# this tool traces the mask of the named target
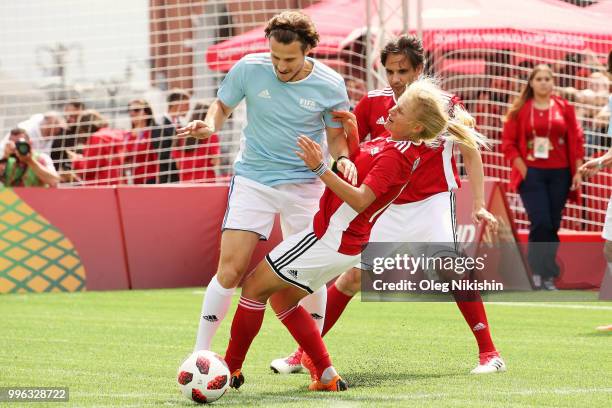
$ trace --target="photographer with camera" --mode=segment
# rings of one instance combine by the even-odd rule
[[[6,187],[36,187],[41,186],[56,187],[59,181],[59,176],[53,165],[51,158],[46,154],[32,149],[30,138],[26,131],[20,128],[16,128],[10,131],[8,139],[4,147],[4,153],[0,163],[0,183]]]

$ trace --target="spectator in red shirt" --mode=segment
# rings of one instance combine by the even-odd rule
[[[85,144],[80,154],[73,151],[66,151],[72,162],[72,168],[77,179],[81,181],[83,185],[98,186],[123,184],[124,131],[109,128],[105,119],[96,110],[86,110],[80,116],[77,131],[77,138],[85,138]]]
[[[219,163],[220,148],[218,134],[213,134],[208,138],[203,140],[188,136],[178,140],[176,149],[172,153],[172,159],[176,162],[179,172],[180,182],[214,182],[216,176],[215,169]],[[201,101],[195,104],[193,112],[190,121],[199,120],[204,120],[209,108],[209,104]]]
[[[578,201],[582,179],[577,169],[582,165],[584,153],[584,142],[583,133],[578,123],[574,109],[567,100],[553,95],[554,84],[552,69],[547,65],[537,65],[530,74],[527,84],[512,105],[506,117],[502,139],[502,150],[505,157],[512,165],[510,189],[518,189],[530,222],[529,244],[529,254],[528,259],[534,275],[534,286],[552,290],[556,289],[553,280],[559,273],[559,267],[556,262],[556,254],[559,240],[558,235],[563,209],[568,198]]]
[[[155,184],[157,179],[158,170],[157,155],[151,143],[151,137],[152,133],[158,126],[155,121],[152,109],[147,101],[143,99],[136,99],[129,102],[128,107],[128,112],[131,122],[131,130],[125,134],[125,165],[124,175],[130,184]]]

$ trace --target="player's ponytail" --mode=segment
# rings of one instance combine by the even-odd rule
[[[483,135],[475,130],[475,120],[464,108],[456,104],[453,110],[453,117],[449,119],[447,126],[448,134],[447,139],[448,138],[467,147],[477,150],[481,148],[489,149],[490,147],[487,138]]]
[[[423,76],[408,86],[398,102],[399,105],[414,107],[414,111],[418,122],[423,128],[417,138],[430,146],[438,145],[441,137],[453,140],[470,148],[477,149],[488,146],[486,137],[474,130],[475,119],[458,104],[453,109],[451,118],[448,113],[447,101],[442,90],[437,86],[431,78]]]

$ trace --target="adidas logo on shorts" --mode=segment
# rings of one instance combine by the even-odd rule
[[[314,320],[319,320],[323,319],[323,316],[320,315],[316,313],[312,313],[311,316]]]
[[[295,278],[297,278],[298,272],[299,271],[291,269],[286,272]]]
[[[207,321],[213,323],[218,321],[219,320],[216,315],[203,315],[202,318]]]

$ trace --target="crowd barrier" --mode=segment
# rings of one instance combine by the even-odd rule
[[[227,186],[223,185],[144,186],[48,189],[32,188],[0,189],[0,293],[142,289],[205,286],[215,273],[219,255],[221,228],[227,201]],[[596,258],[602,270],[582,270],[579,259],[563,259],[564,270],[558,285],[563,288],[595,288],[599,286],[605,266],[602,252],[603,240],[596,235],[581,235],[582,239],[590,242],[586,256]],[[517,244],[522,238],[516,231],[501,184],[488,180],[485,185],[487,205],[500,222],[499,240]],[[456,214],[458,240],[463,242],[482,241],[483,229],[471,222],[471,191],[469,183],[465,182],[457,194]],[[269,240],[260,242],[253,256],[250,268],[254,267],[282,238],[277,221]],[[529,285],[530,276],[518,244],[515,259],[507,264],[522,285]],[[577,234],[562,234],[562,239],[576,239]]]

